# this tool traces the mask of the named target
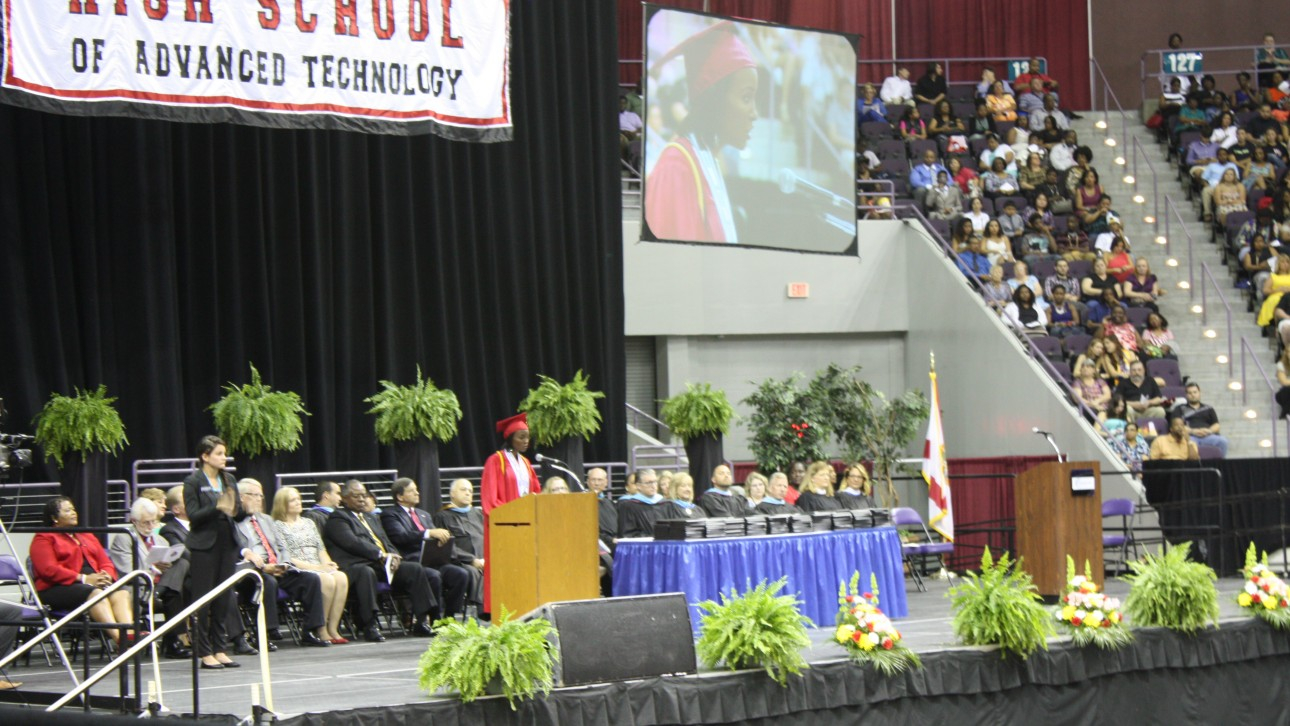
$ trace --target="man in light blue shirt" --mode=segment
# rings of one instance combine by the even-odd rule
[[[921,163],[913,167],[908,180],[912,191],[912,196],[918,205],[923,208],[928,191],[935,185],[937,174],[943,172],[948,173],[944,166],[937,161],[936,153],[928,148],[923,155]]]
[[[1212,218],[1213,206],[1212,198],[1214,190],[1228,168],[1235,170],[1237,178],[1241,178],[1240,168],[1232,161],[1228,150],[1220,147],[1217,152],[1217,160],[1205,166],[1201,172],[1200,177],[1204,184],[1201,190],[1202,207],[1207,220]]]

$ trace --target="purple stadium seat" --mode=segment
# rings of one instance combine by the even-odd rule
[[[1046,258],[1041,258],[1034,261],[1031,267],[1031,272],[1041,281],[1053,275],[1055,263],[1052,259]]]
[[[1050,336],[1036,336],[1031,338],[1031,340],[1043,355],[1051,361],[1057,364],[1058,368],[1064,367],[1064,358],[1061,341],[1060,339]]]
[[[1139,417],[1136,421],[1141,433],[1148,436],[1152,435],[1150,432],[1153,426],[1157,436],[1167,434],[1168,428],[1168,423],[1166,419],[1162,418],[1157,418]]]
[[[1068,263],[1071,277],[1079,280],[1090,275],[1092,267],[1092,261],[1075,260]]]
[[[909,142],[909,155],[911,160],[921,163],[925,151],[930,150],[937,154],[939,159],[940,151],[937,141],[929,139],[916,139]]]
[[[1185,399],[1185,387],[1181,386],[1166,385],[1160,387],[1162,396],[1175,401],[1181,401]]]
[[[994,200],[984,196],[981,197],[983,212],[992,217],[996,216],[996,209]],[[970,208],[970,203],[965,200],[965,207]]]
[[[1151,359],[1146,362],[1147,373],[1153,377],[1163,379],[1166,386],[1182,386],[1183,382],[1179,366],[1176,360],[1166,359]]]
[[[1222,450],[1214,446],[1203,444],[1198,444],[1198,451],[1200,459],[1203,460],[1222,459],[1223,457]]]
[[[987,146],[986,140],[982,138],[969,139],[969,147],[973,160],[972,167],[976,168],[976,161]]]
[[[1055,215],[1054,218],[1052,231],[1056,235],[1065,234],[1068,230],[1068,216],[1064,215]]]
[[[907,149],[904,141],[895,139],[886,138],[876,142],[872,149],[877,156],[882,160],[899,160],[904,161],[907,157]]]
[[[1064,346],[1067,356],[1073,359],[1084,353],[1092,339],[1092,336],[1081,333],[1068,335],[1064,340]]]
[[[969,105],[969,116],[975,105],[975,84],[954,84],[948,86],[947,97],[953,104],[965,103]],[[955,113],[959,113],[956,108]]]
[[[995,209],[1001,214],[1007,202],[1011,201],[1016,205],[1017,213],[1020,214],[1025,210],[1028,204],[1027,200],[1022,196],[1002,196],[995,199]]]
[[[1142,307],[1133,307],[1131,306],[1126,308],[1126,314],[1129,322],[1133,324],[1139,331],[1145,326],[1148,316],[1153,312],[1150,308]]]
[[[952,110],[956,117],[963,119],[968,119],[975,115],[975,103],[970,100],[965,101],[951,102]]]
[[[878,121],[868,121],[861,124],[861,134],[865,137],[869,139],[892,138],[893,134],[892,125]]]
[[[1057,374],[1057,378],[1069,385],[1073,384],[1074,380],[1074,377],[1068,366],[1064,364],[1057,364],[1053,366],[1053,368]]]

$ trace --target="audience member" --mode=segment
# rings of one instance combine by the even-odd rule
[[[1128,420],[1135,421],[1140,418],[1165,418],[1164,406],[1167,401],[1154,378],[1147,376],[1143,362],[1139,360],[1131,364],[1129,377],[1121,382],[1117,387],[1115,393],[1123,399],[1127,406]]]
[[[1274,72],[1278,71],[1283,72],[1290,71],[1290,57],[1285,50],[1277,47],[1274,35],[1266,32],[1263,38],[1263,44],[1256,52],[1256,67],[1259,71],[1258,78],[1259,86],[1263,88],[1274,87],[1279,81],[1275,80]]]
[[[755,508],[766,496],[767,488],[767,478],[760,473],[754,471],[749,474],[744,483],[745,496],[751,508]]]
[[[653,537],[654,523],[658,517],[657,505],[664,500],[657,492],[658,476],[654,470],[646,469],[638,472],[636,493],[622,497],[618,503],[619,522],[618,527],[620,538]]]
[[[983,296],[987,305],[998,312],[1002,312],[1004,308],[1012,301],[1014,290],[1003,278],[1003,269],[1001,265],[996,264],[991,266],[987,278],[982,284]]]
[[[1105,257],[1108,274],[1121,283],[1121,292],[1125,289],[1124,284],[1135,271],[1135,264],[1133,259],[1127,251],[1127,243],[1121,232],[1116,231],[1115,227],[1119,227],[1118,222],[1113,224],[1113,228],[1110,232],[1111,236],[1110,245]]]
[[[1033,154],[1028,156],[1018,175],[1018,185],[1023,195],[1029,200],[1033,200],[1039,188],[1047,181],[1047,170],[1044,166],[1044,158],[1038,154]]]
[[[416,482],[409,478],[399,478],[390,486],[394,505],[382,511],[380,517],[381,523],[388,537],[405,560],[418,562],[424,544],[434,540],[441,546],[450,546],[452,536],[450,530],[434,526],[431,514],[419,508],[420,496]],[[439,606],[432,614],[432,621],[442,617],[452,617],[463,613],[467,596],[473,586],[472,574],[457,564],[449,563],[434,567],[426,567],[426,577],[433,595]],[[559,478],[565,494],[569,492],[567,483]]]
[[[969,140],[998,136],[998,128],[989,112],[989,108],[985,103],[981,102],[976,105],[974,114],[967,122],[967,132]]]
[[[788,478],[781,472],[775,472],[769,479],[767,486],[767,494],[755,509],[755,513],[771,515],[780,514],[801,513],[800,509],[796,506],[787,502],[785,498],[789,487]]]
[[[1278,405],[1278,419],[1285,419],[1290,413],[1290,346],[1282,346],[1282,350],[1276,365],[1276,376],[1279,387],[1275,394],[1275,399]]]
[[[896,128],[897,136],[906,141],[927,139],[927,123],[922,117],[921,112],[915,105],[907,108]]]
[[[997,218],[1002,233],[1008,240],[1013,259],[1025,256],[1025,249],[1020,244],[1020,239],[1025,230],[1025,221],[1018,212],[1017,206],[1014,200],[1008,199],[1003,205],[1002,211]]]
[[[991,267],[995,266],[984,250],[984,241],[981,237],[973,236],[969,240],[967,251],[959,255],[959,265],[964,274],[970,277],[983,280],[989,276]],[[990,224],[996,224],[993,220]]]
[[[330,516],[341,503],[341,488],[339,484],[333,481],[322,481],[315,486],[315,505],[301,514],[314,523],[321,534],[325,528],[327,520]]]
[[[975,97],[978,99],[984,99],[986,95],[990,92],[997,80],[995,71],[992,67],[986,66],[982,71],[981,81],[976,85]],[[1011,87],[1005,85],[1005,92],[1012,93]]]
[[[405,562],[385,532],[379,519],[371,512],[375,503],[361,482],[351,481],[346,483],[341,492],[341,505],[332,512],[326,523],[324,541],[329,553],[349,579],[352,598],[356,601],[351,613],[365,640],[382,643],[385,639],[378,626],[375,580],[361,571],[367,570],[390,583],[395,593],[410,598],[413,617],[412,634],[429,638],[433,633],[425,620],[434,608],[433,596],[425,569],[417,562]]]
[[[939,62],[930,62],[927,66],[927,72],[917,81],[913,96],[916,102],[928,104],[934,106],[947,98],[947,85],[942,66]]]
[[[984,173],[994,169],[994,161],[1001,158],[1004,162],[1004,172],[1010,176],[1015,175],[1017,171],[1015,153],[1010,146],[1002,144],[998,136],[993,134],[986,137],[986,147],[979,156],[979,164]]]
[[[952,182],[957,185],[965,198],[977,198],[981,196],[982,190],[977,173],[968,166],[964,165],[961,158],[957,156],[951,156],[946,164],[947,171],[950,175]]]
[[[1047,312],[1045,307],[1041,307],[1037,304],[1035,294],[1032,288],[1026,285],[1019,285],[1014,292],[1012,301],[1004,309],[1004,317],[1015,327],[1031,335],[1047,335]]]
[[[862,87],[860,97],[856,100],[857,114],[857,124],[868,122],[887,122],[887,109],[883,99],[879,97],[873,85],[867,82]]]
[[[1217,185],[1212,188],[1212,202],[1214,209],[1214,215],[1220,225],[1224,225],[1228,214],[1239,211],[1247,211],[1246,201],[1247,195],[1247,190],[1241,182],[1237,171],[1233,169],[1226,169]]]
[[[339,626],[348,597],[350,581],[328,553],[319,530],[312,521],[304,517],[302,501],[298,490],[290,486],[280,488],[274,495],[272,514],[274,529],[292,566],[303,573],[317,578],[321,589],[325,623],[318,629],[317,636],[333,645],[348,644],[348,640],[340,635]]]
[[[1135,476],[1140,479],[1142,474],[1142,462],[1150,460],[1150,448],[1145,439],[1140,435],[1138,424],[1129,421],[1124,428],[1123,436],[1110,439],[1111,447]]]
[[[1181,418],[1186,425],[1192,441],[1199,445],[1213,446],[1220,451],[1220,458],[1227,458],[1228,440],[1220,434],[1220,425],[1216,411],[1209,405],[1202,403],[1200,385],[1191,381],[1185,388],[1186,401],[1178,404],[1171,410],[1171,415]]]
[[[1060,285],[1071,299],[1078,298],[1080,286],[1079,281],[1070,276],[1070,269],[1069,262],[1064,259],[1057,259],[1054,264],[1054,272],[1044,280],[1043,289],[1044,297],[1051,302],[1054,298],[1053,289]]]
[[[186,544],[188,534],[190,526],[184,504],[182,484],[167,489],[166,496],[166,511],[161,520],[162,524],[160,534],[169,544]]]
[[[834,496],[834,491],[832,479],[836,472],[828,462],[816,461],[808,469],[806,483],[797,503],[798,508],[805,512],[837,510],[843,507]]]
[[[205,596],[234,574],[238,548],[234,531],[235,521],[245,516],[233,477],[226,469],[227,455],[225,443],[218,437],[209,435],[200,440],[197,447],[197,469],[183,481],[183,506],[189,523],[185,545],[190,553],[189,599],[195,601]],[[233,593],[226,591],[211,601],[209,607],[198,610],[197,625],[192,634],[195,652],[203,669],[219,669],[240,667],[226,655],[230,639],[242,630]]]
[[[1125,302],[1130,306],[1147,308],[1158,312],[1157,300],[1164,294],[1164,290],[1159,284],[1158,278],[1151,272],[1149,262],[1144,257],[1139,257],[1134,264],[1132,273],[1123,279],[1121,288]]]
[[[698,504],[709,517],[742,517],[748,514],[751,506],[745,498],[731,491],[733,477],[730,468],[724,463],[714,468],[710,478],[711,487],[699,498]]]
[[[1012,122],[1017,122],[1017,100],[1014,96],[1003,91],[1003,81],[996,81],[990,92],[985,98],[985,103],[995,123]]]
[[[1083,222],[1087,225],[1094,221],[1090,216],[1098,207],[1100,201],[1105,194],[1099,180],[1098,172],[1090,167],[1082,171],[1080,184],[1073,196],[1075,210],[1083,216]]]
[[[612,547],[618,537],[618,516],[616,506],[608,490],[609,482],[608,475],[605,469],[597,467],[587,471],[586,478],[587,488],[597,496],[600,540],[608,546]],[[482,558],[482,548],[477,551]],[[482,536],[482,514],[481,516],[481,538]],[[464,481],[469,485],[469,480],[458,480]],[[457,487],[457,482],[453,482],[453,486]],[[452,531],[452,527],[444,527]]]
[[[1028,265],[1023,261],[1016,261],[1013,267],[1013,277],[1008,280],[1008,284],[1014,291],[1023,286],[1030,288],[1033,296],[1037,298],[1043,294],[1043,288],[1037,277],[1030,274]]]
[[[1039,80],[1045,91],[1056,93],[1058,89],[1058,82],[1041,71],[1042,67],[1041,59],[1033,56],[1029,61],[1027,72],[1018,75],[1014,81],[1014,87],[1019,93],[1023,89],[1031,86],[1034,80]]]
[[[1086,211],[1082,221],[1084,231],[1092,238],[1096,238],[1105,233],[1111,231],[1111,223],[1119,221],[1121,215],[1112,208],[1112,196],[1104,192],[1100,197],[1095,207]],[[1095,243],[1094,250],[1100,249],[1104,252],[1109,251],[1109,243],[1115,237],[1113,236],[1104,240],[1104,248]]]
[[[928,137],[947,137],[948,144],[948,137],[966,134],[966,128],[962,120],[955,116],[952,106],[948,100],[942,100],[936,106],[928,127]]]
[[[1118,393],[1113,391],[1107,405],[1106,411],[1099,415],[1095,425],[1101,435],[1108,439],[1121,436],[1128,422],[1129,412],[1125,401]]]
[[[908,182],[914,199],[919,205],[926,206],[925,199],[928,193],[938,181],[939,175],[946,174],[948,179],[948,172],[939,162],[934,151],[927,149],[922,156],[921,163],[917,164],[911,169]]]
[[[787,474],[788,486],[783,498],[788,504],[795,504],[798,498],[800,490],[805,480],[807,468],[807,463],[803,461],[795,461],[790,466]]]
[[[1157,312],[1153,312],[1148,315],[1144,329],[1141,334],[1143,348],[1140,352],[1145,358],[1166,359],[1176,359],[1177,355],[1175,339],[1173,333],[1168,328],[1168,323],[1164,316]]]
[[[1071,128],[1068,117],[1057,106],[1057,98],[1055,94],[1043,94],[1039,110],[1032,111],[1028,117],[1029,127],[1034,132],[1045,132],[1048,127],[1048,122],[1052,120],[1052,128],[1063,133]],[[1063,138],[1059,135],[1058,139]]]
[[[1188,437],[1186,424],[1181,416],[1175,416],[1169,420],[1169,434],[1157,436],[1152,443],[1149,450],[1149,460],[1199,460],[1198,446]]]
[[[1229,149],[1238,143],[1238,128],[1235,124],[1234,117],[1230,112],[1225,112],[1218,116],[1218,121],[1214,126],[1210,136],[1211,141],[1218,143],[1223,149]]]
[[[1071,214],[1067,219],[1067,232],[1055,236],[1057,253],[1064,259],[1068,261],[1091,261],[1097,258],[1097,254],[1092,251],[1090,242],[1087,235],[1082,228],[1079,215]]]
[[[1098,377],[1096,368],[1092,360],[1086,359],[1080,363],[1072,388],[1074,394],[1077,399],[1096,413],[1103,413],[1110,398],[1110,389],[1105,381]]]
[[[1105,336],[1103,340],[1104,353],[1099,362],[1098,371],[1100,376],[1107,380],[1112,389],[1117,387],[1121,381],[1129,377],[1132,363],[1137,360],[1136,354],[1123,348],[1114,336]]]
[[[909,80],[910,72],[907,67],[898,67],[897,74],[884,79],[880,93],[881,100],[889,106],[914,105],[912,85]]]
[[[1031,83],[1017,94],[1016,104],[1019,114],[1026,117],[1028,123],[1031,115],[1043,110],[1045,93],[1042,80],[1032,77]]]
[[[302,645],[318,647],[330,646],[326,628],[326,615],[320,578],[313,573],[303,571],[295,566],[279,538],[272,519],[264,513],[262,486],[256,479],[244,478],[237,483],[242,508],[246,515],[236,523],[235,533],[244,567],[253,567],[262,577],[262,591],[259,583],[249,580],[251,587],[245,590],[238,588],[247,598],[258,594],[263,607],[269,639],[280,640],[277,595],[279,587],[300,603],[303,616],[303,629],[300,637]]]
[[[968,212],[964,214],[964,218],[971,223],[971,234],[977,236],[984,236],[987,225],[990,220],[990,216],[984,212],[984,203],[979,196],[971,199]]]
[[[1063,285],[1058,284],[1051,289],[1051,303],[1047,312],[1049,319],[1049,334],[1062,339],[1082,331],[1082,321],[1079,311],[1075,308],[1073,303],[1067,300],[1066,289]]]
[[[184,596],[190,561],[186,556],[172,561],[163,560],[149,566],[147,562],[148,556],[153,548],[167,548],[172,544],[157,532],[161,511],[151,498],[145,498],[142,491],[130,508],[130,525],[124,533],[110,535],[108,552],[117,573],[125,573],[138,569],[150,571],[154,581],[156,602],[160,605],[167,621],[174,619],[187,605]],[[162,654],[165,658],[186,659],[192,656],[192,651],[180,643],[181,631],[172,631],[163,638]],[[151,490],[160,493],[160,488]]]
[[[692,478],[687,472],[679,472],[674,475],[672,486],[672,496],[660,503],[657,507],[657,516],[655,521],[666,519],[700,519],[710,516],[704,509],[694,503],[694,483]]]
[[[1092,362],[1096,374],[1097,365],[1105,351],[1101,338],[1093,338],[1089,342],[1084,352],[1078,355],[1072,367],[1073,372],[1077,378],[1085,362]]]
[[[56,611],[70,611],[82,605],[93,595],[117,581],[118,573],[108,554],[94,534],[85,532],[42,532],[34,535],[29,548],[29,555],[34,586],[42,604]],[[126,624],[135,622],[129,588],[122,588],[96,603],[89,611],[90,619],[98,623]],[[41,524],[55,528],[74,528],[79,526],[78,513],[70,497],[58,496],[45,502]],[[110,639],[120,642],[120,632],[114,628],[105,630]]]
[[[933,219],[950,220],[960,217],[963,213],[963,196],[958,186],[949,182],[948,172],[939,170],[936,175],[936,182],[926,193],[924,201],[928,210],[929,217]]]

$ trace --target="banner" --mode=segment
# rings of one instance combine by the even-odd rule
[[[923,456],[922,474],[929,487],[929,525],[947,540],[952,542],[954,538],[954,523],[947,462],[945,456],[945,444],[940,409],[938,386],[933,360],[929,373],[931,384],[930,412]]]
[[[433,133],[458,140],[509,141],[512,127],[509,81],[509,0],[117,0],[4,0],[3,75],[0,79],[0,101],[57,114],[120,116],[195,122],[229,122],[280,128],[336,129],[393,134]]]

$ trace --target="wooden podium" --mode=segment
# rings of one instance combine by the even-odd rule
[[[1080,462],[1046,462],[1018,475],[1014,492],[1016,515],[1016,541],[1018,557],[1023,558],[1022,567],[1031,574],[1038,592],[1045,596],[1058,596],[1066,586],[1067,554],[1074,559],[1078,573],[1082,575],[1086,559],[1091,565],[1095,582],[1100,588],[1103,583],[1103,566],[1100,467],[1096,461]],[[1085,491],[1074,491],[1075,486],[1085,486]]]
[[[524,614],[547,602],[595,598],[599,596],[598,511],[596,496],[591,493],[572,494],[535,494],[522,497],[489,512],[490,559],[492,612],[500,613],[502,606],[515,615]]]

